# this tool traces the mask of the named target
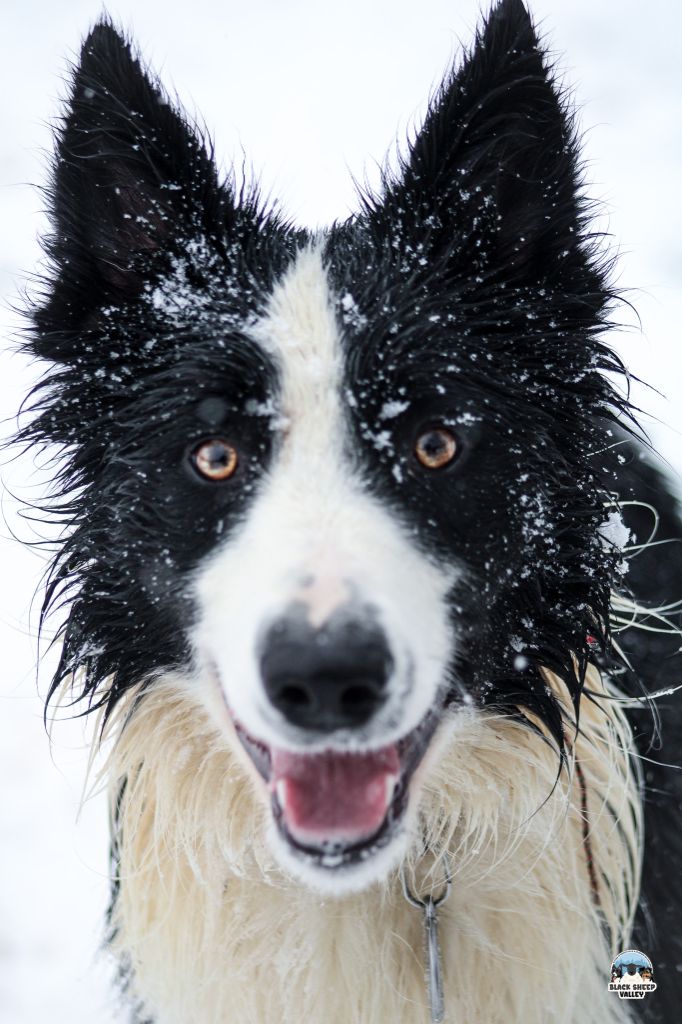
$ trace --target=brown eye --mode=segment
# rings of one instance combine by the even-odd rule
[[[458,447],[455,437],[451,431],[442,427],[438,427],[427,430],[418,436],[415,446],[415,454],[420,463],[428,469],[440,469],[451,463],[456,456]]]
[[[201,476],[210,481],[219,482],[229,479],[237,469],[238,457],[236,449],[224,439],[214,438],[202,442],[192,451],[191,460],[196,470]]]

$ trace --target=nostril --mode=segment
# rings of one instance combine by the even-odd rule
[[[343,692],[341,698],[341,706],[349,712],[372,707],[377,703],[377,695],[374,688],[366,685],[354,685],[346,688]]]
[[[286,685],[279,689],[278,697],[282,704],[294,708],[305,708],[312,704],[311,696],[303,687],[294,685]]]

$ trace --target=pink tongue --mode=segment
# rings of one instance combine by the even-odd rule
[[[272,768],[271,783],[276,792],[287,829],[295,839],[303,843],[317,845],[330,841],[356,842],[368,838],[378,831],[385,817],[392,797],[393,783],[399,778],[400,766],[396,745],[378,751],[361,754],[328,751],[318,754],[299,754],[271,748]]]

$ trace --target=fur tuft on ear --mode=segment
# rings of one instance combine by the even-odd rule
[[[43,326],[49,329],[52,319],[78,327],[94,306],[134,298],[148,278],[162,268],[161,262],[199,232],[205,236],[219,233],[229,206],[227,192],[219,188],[212,156],[200,134],[175,110],[157,82],[148,77],[130,46],[107,19],[96,24],[82,46],[79,66],[75,69],[67,112],[59,131],[51,194],[53,233],[46,246],[58,273],[50,303],[43,311]]]
[[[403,225],[402,233],[413,247],[416,241],[457,266],[450,268],[476,277],[480,292],[481,281],[502,280],[518,286],[560,282],[563,291],[598,292],[589,260],[582,248],[582,217],[579,191],[577,147],[571,119],[545,60],[529,14],[521,0],[502,0],[492,11],[460,67],[445,79],[403,164],[398,182],[386,181],[384,195],[371,212],[379,223]]]

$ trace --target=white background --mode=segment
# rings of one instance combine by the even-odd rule
[[[343,217],[354,207],[351,177],[375,176],[374,163],[423,116],[424,102],[463,39],[470,42],[478,8],[477,0],[350,0],[332,5],[319,0],[251,0],[250,4],[194,0],[180,4],[167,0],[111,0],[107,9],[136,39],[169,88],[177,90],[188,110],[200,112],[215,138],[221,163],[248,161],[290,214],[310,227]],[[75,820],[86,763],[83,732],[79,722],[57,726],[51,750],[44,732],[36,683],[35,609],[28,615],[43,564],[39,554],[18,546],[11,533],[31,539],[31,527],[17,518],[17,501],[6,493],[0,533],[0,648],[3,666],[0,682],[0,1024],[108,1024],[113,1019],[105,964],[95,959],[106,895],[106,811],[101,797],[88,802],[77,826]],[[628,289],[642,323],[623,310],[628,329],[613,339],[634,371],[668,396],[642,395],[646,408],[673,430],[652,421],[651,432],[668,460],[681,469],[682,383],[680,272],[682,268],[682,207],[679,175],[682,162],[682,6],[674,0],[535,0],[532,5],[580,107],[591,194],[604,202],[604,222],[621,249],[619,284]],[[0,22],[0,330],[1,334],[0,415],[11,420],[35,371],[11,351],[21,321],[13,311],[24,283],[39,261],[36,237],[44,228],[41,193],[50,143],[49,124],[58,113],[67,60],[101,9],[97,0],[3,0]],[[3,469],[3,480],[27,501],[41,486],[28,459]],[[50,672],[42,671],[39,684],[43,693]]]

